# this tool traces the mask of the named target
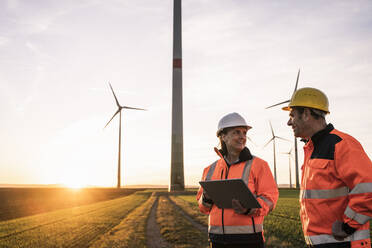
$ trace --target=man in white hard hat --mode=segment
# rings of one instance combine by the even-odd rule
[[[208,196],[203,192],[203,188],[200,188],[197,195],[199,206],[201,212],[209,215],[209,237],[211,248],[229,247],[240,248],[257,248],[264,247],[263,226],[264,216],[268,215],[275,207],[278,197],[278,189],[267,162],[259,158],[252,155],[246,146],[246,137],[247,131],[252,128],[246,122],[242,116],[237,113],[231,113],[226,115],[218,122],[217,135],[220,141],[221,149],[214,148],[220,159],[204,169],[202,179],[203,181],[207,180],[242,179],[256,197],[262,208],[256,209],[245,209],[237,199],[232,201],[232,209],[219,209]]]
[[[369,221],[372,217],[372,163],[358,141],[351,136],[335,129],[332,124],[327,124],[325,118],[329,111],[329,104],[327,96],[320,90],[313,88],[301,88],[294,93],[288,106],[282,109],[290,111],[288,125],[292,127],[295,136],[307,140],[304,149],[304,163],[302,167],[302,173],[300,203],[301,207],[300,213],[305,241],[309,247],[330,248],[371,248]]]

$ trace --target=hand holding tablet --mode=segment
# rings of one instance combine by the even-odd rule
[[[239,201],[244,208],[249,209],[257,208],[261,208],[261,206],[254,196],[245,183],[242,179],[228,179],[224,180],[219,180],[201,181],[199,182],[203,189],[207,194],[213,201],[215,205],[219,208],[233,208],[232,204],[232,200],[235,199]]]

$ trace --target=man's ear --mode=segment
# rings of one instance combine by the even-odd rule
[[[304,121],[308,121],[309,120],[311,116],[311,112],[310,109],[306,108],[305,108],[303,113],[302,116],[302,117]]]

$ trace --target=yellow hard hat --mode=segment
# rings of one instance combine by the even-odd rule
[[[301,88],[294,92],[288,106],[281,108],[284,110],[288,111],[293,107],[307,107],[316,109],[324,111],[330,114],[329,109],[329,104],[327,96],[321,91],[317,89],[308,87],[305,88]]]

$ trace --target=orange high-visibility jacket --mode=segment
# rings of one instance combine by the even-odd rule
[[[344,242],[351,242],[352,248],[361,247],[370,247],[370,240],[369,221],[372,216],[372,164],[359,142],[354,138],[335,129],[332,124],[328,124],[326,128],[318,132],[308,141],[304,147],[304,163],[302,167],[302,175],[300,201],[301,208],[300,212],[303,230],[307,244],[317,245],[320,244]],[[342,221],[351,227],[357,229],[354,233],[342,241],[337,241],[332,235],[332,224],[337,220]]]
[[[240,178],[247,184],[252,193],[256,195],[258,201],[262,207],[253,215],[236,214],[233,209],[220,209],[212,203],[208,203],[204,201],[203,189],[200,187],[197,196],[201,213],[209,214],[209,237],[212,242],[221,243],[250,243],[252,238],[255,239],[258,237],[263,240],[263,226],[264,216],[274,209],[279,195],[277,187],[267,162],[257,157],[252,156],[248,148],[244,148],[240,155],[240,159],[237,163],[233,164],[228,167],[221,154],[217,152],[221,158],[211,165],[205,168],[203,173],[202,180],[214,180]]]

